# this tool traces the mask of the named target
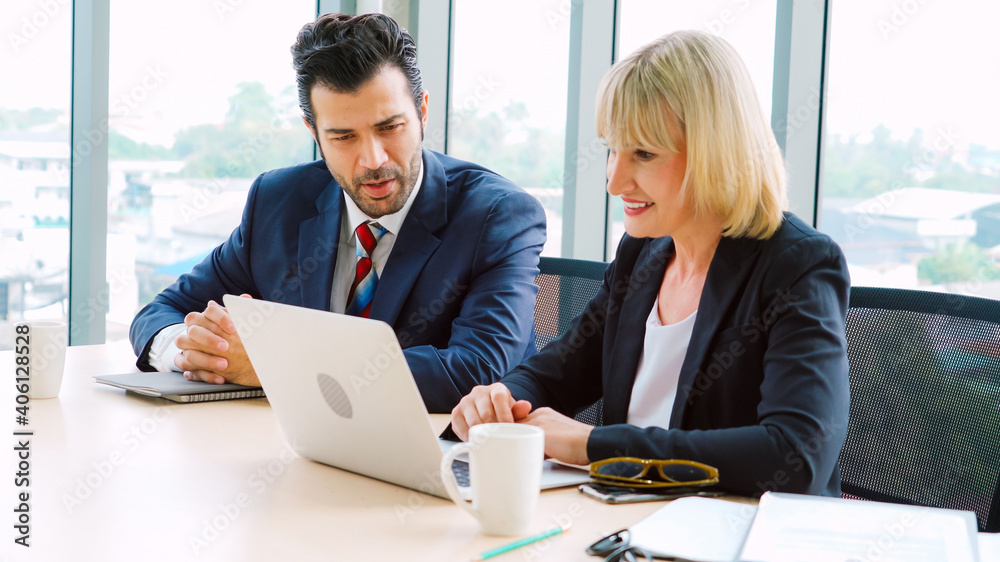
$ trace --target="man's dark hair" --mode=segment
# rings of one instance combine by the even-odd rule
[[[340,14],[324,14],[301,29],[291,50],[296,77],[300,107],[307,122],[315,129],[315,119],[310,94],[313,87],[318,84],[338,93],[354,93],[386,66],[397,67],[407,79],[418,117],[422,117],[420,108],[423,89],[420,73],[416,63],[416,47],[412,37],[391,18],[382,14],[373,13],[355,16]]]

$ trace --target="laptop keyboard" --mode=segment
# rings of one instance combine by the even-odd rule
[[[468,462],[459,460],[453,461],[452,470],[454,475],[459,486],[464,487],[470,486],[469,473],[469,467]]]

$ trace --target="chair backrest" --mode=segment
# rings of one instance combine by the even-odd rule
[[[976,511],[980,530],[1000,531],[1000,301],[948,294],[906,290],[852,287],[846,326],[850,370],[851,404],[847,439],[839,457],[843,491],[846,497]]]
[[[540,272],[535,281],[539,288],[534,313],[536,347],[539,351],[547,344],[561,335],[568,327],[573,319],[582,312],[603,283],[607,263],[563,258],[541,257],[539,267]],[[592,425],[602,425],[602,399],[598,401],[576,415],[576,419]]]

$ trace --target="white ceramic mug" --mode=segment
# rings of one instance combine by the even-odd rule
[[[29,390],[27,394],[32,399],[46,399],[58,396],[63,375],[68,338],[67,325],[60,321],[27,321],[16,323],[14,331],[14,340],[15,360],[18,379],[24,375],[23,369],[27,366]]]
[[[468,442],[456,445],[447,451],[442,460],[441,473],[443,483],[453,501],[477,518],[484,533],[492,535],[515,535],[524,533],[532,521],[539,495],[544,453],[544,431],[534,426],[509,423],[492,423],[474,426],[470,429]],[[462,498],[451,466],[457,455],[469,452],[469,476],[472,500],[471,504]]]

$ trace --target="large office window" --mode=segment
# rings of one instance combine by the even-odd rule
[[[315,18],[315,0],[297,0],[279,3],[241,3],[186,0],[157,5],[154,18],[146,4],[123,0],[112,0],[110,34],[108,236],[107,280],[110,295],[106,326],[108,342],[125,338],[135,312],[227,238],[238,223],[252,179],[264,171],[313,159],[313,141],[300,119],[289,50],[301,25]]]
[[[17,0],[0,3],[0,21],[4,22],[4,40],[0,46],[0,66],[4,74],[0,96],[0,350],[12,349],[13,323],[26,319],[66,319],[68,311],[69,253],[69,184],[72,8],[66,3],[41,3],[31,0]]]
[[[561,252],[564,154],[568,80],[570,3],[558,0],[512,0],[504,2],[483,2],[479,0],[454,0],[454,32],[451,57],[447,150],[449,154],[483,165],[514,181],[540,200],[545,209],[548,223],[544,255],[559,256]]]
[[[751,2],[740,0],[716,0],[701,2],[690,2],[651,0],[621,0],[621,12],[616,61],[623,58],[641,46],[665,34],[681,29],[696,29],[715,34],[730,42],[739,53],[748,67],[766,114],[770,118],[774,60],[775,27],[777,0]],[[620,198],[611,198],[609,205],[609,219],[606,254],[609,261],[613,259],[618,244],[624,234],[624,210]]]
[[[801,10],[829,10],[823,148],[809,135],[785,136],[786,148],[822,156],[822,171],[817,214],[820,227],[844,247],[855,284],[929,288],[998,297],[1000,274],[1000,141],[997,136],[1000,55],[990,25],[1000,10],[966,0],[944,3],[845,0],[782,5],[781,38],[815,36],[815,21],[804,25]],[[135,311],[226,237],[237,222],[251,179],[264,170],[312,158],[312,142],[299,123],[287,50],[298,28],[315,16],[315,0],[281,5],[187,0],[160,7],[153,18],[136,3],[111,0],[107,284],[111,298],[107,310],[108,339],[122,339]],[[549,219],[547,255],[588,254],[594,242],[566,221],[573,242],[563,243],[564,169],[569,66],[574,11],[584,5],[570,0],[450,1],[448,9],[426,2],[319,2],[320,8],[384,9],[412,25],[429,10],[450,23],[450,48],[422,50],[421,67],[446,61],[449,79],[436,78],[430,95],[448,100],[448,128],[429,132],[450,154],[483,164],[519,183],[542,201]],[[71,9],[18,0],[0,7],[9,34],[0,52],[5,71],[18,80],[3,82],[0,114],[0,347],[9,346],[10,323],[21,318],[65,317],[69,276],[68,195]],[[771,111],[778,2],[618,0],[618,17],[607,16],[606,29],[583,17],[581,45],[596,45],[614,33],[617,59],[670,30],[697,28],[723,36],[737,48],[749,67],[766,113]],[[615,198],[599,211],[608,216],[605,253],[610,260],[623,233],[621,203]],[[788,65],[790,93],[822,64],[796,49]],[[796,193],[809,189],[804,219],[812,212],[812,180],[799,174]],[[608,64],[589,53],[584,70]]]
[[[1000,13],[1000,5],[964,0],[942,3],[840,0],[832,7],[829,70],[820,224],[845,250],[853,284],[940,290],[1000,298],[1000,271],[995,260],[1000,251],[1000,106],[1000,43],[994,28]]]

